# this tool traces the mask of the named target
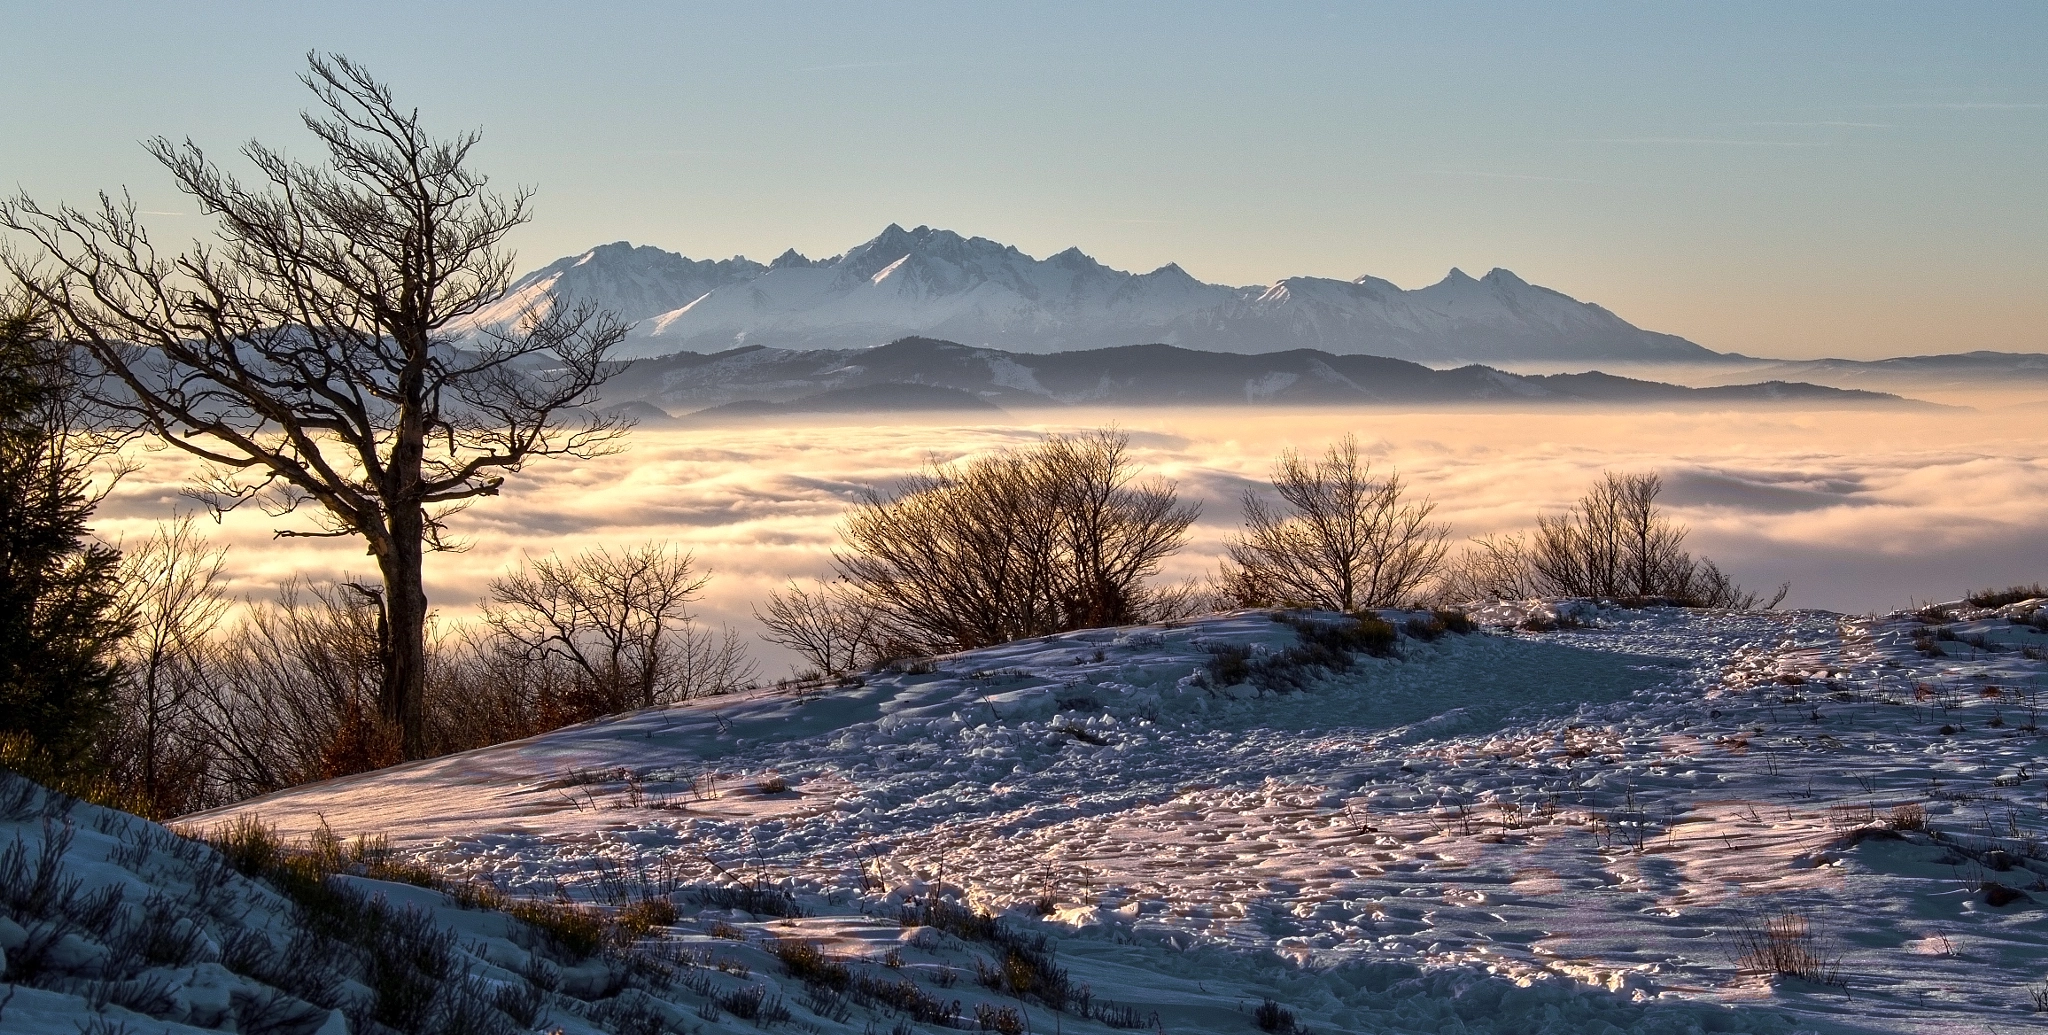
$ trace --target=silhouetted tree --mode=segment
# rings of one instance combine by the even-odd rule
[[[108,449],[86,421],[70,350],[52,338],[47,311],[31,299],[0,294],[0,731],[10,734],[0,746],[0,760],[42,780],[73,777],[91,766],[95,736],[109,722],[120,675],[116,652],[130,625],[119,604],[119,551],[90,537],[89,520],[106,487],[94,488],[93,469]]]
[[[451,325],[503,296],[513,266],[503,238],[528,219],[528,192],[499,195],[467,163],[476,133],[437,140],[362,67],[341,57],[309,55],[304,82],[319,104],[302,119],[327,151],[323,164],[306,164],[255,141],[241,150],[261,176],[253,186],[220,169],[194,144],[155,139],[147,147],[216,227],[217,240],[172,256],[158,253],[130,201],[102,197],[96,209],[44,208],[24,195],[0,206],[0,224],[23,232],[39,246],[36,254],[8,253],[4,263],[55,313],[61,335],[83,344],[106,383],[103,399],[165,442],[211,463],[203,498],[221,510],[256,500],[278,515],[315,503],[316,528],[278,533],[363,538],[381,573],[379,716],[398,731],[407,758],[428,749],[423,712],[428,604],[422,581],[424,552],[451,547],[443,521],[452,510],[499,491],[505,476],[537,457],[594,455],[606,449],[621,425],[577,410],[612,370],[604,359],[625,328],[608,314],[543,301],[505,333],[484,333],[459,347],[446,336]]]

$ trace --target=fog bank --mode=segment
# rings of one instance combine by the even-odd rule
[[[1670,510],[1693,528],[1690,544],[1755,589],[1793,582],[1786,605],[1858,612],[1955,597],[1973,586],[2048,579],[2048,459],[2037,415],[1994,410],[1920,414],[1590,411],[1479,412],[1228,408],[1051,412],[991,424],[905,418],[867,424],[854,417],[752,426],[633,430],[624,453],[592,462],[538,462],[510,479],[502,498],[482,500],[451,523],[469,549],[428,558],[428,592],[437,609],[451,616],[471,612],[490,578],[527,555],[662,538],[687,546],[717,574],[701,607],[705,618],[756,632],[749,607],[784,581],[827,573],[838,515],[862,485],[888,485],[927,461],[1033,441],[1044,433],[1114,424],[1130,432],[1139,461],[1204,505],[1192,544],[1169,565],[1171,577],[1211,572],[1222,541],[1237,524],[1241,492],[1261,485],[1276,453],[1290,445],[1314,452],[1345,431],[1355,433],[1375,465],[1395,466],[1416,493],[1428,494],[1459,537],[1526,528],[1539,511],[1565,506],[1604,468],[1663,473]],[[209,530],[228,545],[233,593],[261,597],[295,574],[317,580],[374,575],[374,564],[352,540],[275,539],[277,528],[310,528],[303,518],[274,519],[251,507]],[[149,452],[102,509],[96,530],[109,539],[138,538],[175,509],[193,507],[178,494],[197,468],[179,453]],[[788,658],[758,643],[766,676],[782,675]]]

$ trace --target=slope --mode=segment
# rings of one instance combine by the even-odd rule
[[[1993,610],[1851,619],[1824,613],[1633,611],[1568,601],[1503,604],[1481,614],[1496,631],[1460,637],[1413,625],[1392,657],[1351,657],[1340,671],[1285,667],[1296,628],[1250,612],[1168,627],[1088,631],[949,657],[837,686],[800,686],[637,713],[497,748],[282,793],[193,821],[260,815],[295,829],[388,830],[413,857],[450,873],[530,891],[562,886],[598,899],[623,873],[787,886],[814,916],[752,922],[743,937],[819,937],[847,959],[880,957],[903,936],[894,915],[935,895],[1056,934],[1058,964],[1102,996],[1179,1030],[1249,1031],[1249,1007],[1270,998],[1311,1029],[1427,1031],[1976,1031],[2024,1022],[2048,939],[2038,921],[2044,816],[2022,789],[2035,778],[2048,614],[2037,600]],[[1817,964],[1781,972],[1743,946],[1769,923]],[[1226,644],[1249,650],[1257,681],[1222,685],[1203,675]],[[1057,1024],[1048,1002],[1018,995],[1034,1031]],[[929,937],[933,950],[989,953],[986,944]]]

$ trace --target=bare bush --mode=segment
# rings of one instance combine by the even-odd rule
[[[202,795],[208,747],[199,733],[198,713],[206,653],[232,602],[223,592],[226,549],[209,545],[190,514],[160,524],[148,539],[124,553],[121,566],[122,608],[133,625],[120,650],[123,679],[116,698],[116,719],[101,745],[109,775],[134,790],[147,815],[159,819],[188,811]]]
[[[584,717],[736,690],[752,681],[753,669],[736,637],[728,629],[717,635],[698,626],[689,608],[711,577],[695,568],[693,555],[665,544],[651,543],[614,552],[602,547],[566,557],[551,555],[491,582],[484,619],[506,648],[537,665],[564,665],[589,714]]]
[[[386,648],[376,587],[289,582],[274,600],[248,600],[230,616],[217,587],[220,557],[186,522],[161,531],[131,558],[131,593],[140,631],[128,641],[130,683],[105,750],[124,782],[157,787],[142,796],[164,816],[219,805],[302,783],[393,765],[405,758],[400,730],[377,709]],[[623,709],[736,688],[752,680],[752,667],[738,636],[697,626],[685,606],[704,585],[686,553],[654,546],[549,559],[498,580],[500,599],[489,604],[489,622],[429,622],[424,637],[427,666],[421,730],[428,755],[446,754],[532,735]]]
[[[1499,599],[1523,599],[1537,595],[1527,553],[1525,536],[1513,535],[1473,537],[1460,552],[1448,560],[1439,581],[1435,597],[1445,602]]]
[[[881,639],[880,613],[868,598],[843,586],[819,581],[809,590],[792,581],[785,590],[770,593],[765,613],[756,608],[755,616],[768,630],[763,639],[794,651],[818,674],[836,678],[882,661],[885,651]]]
[[[960,464],[937,464],[889,493],[870,491],[850,512],[841,530],[845,548],[834,561],[847,583],[877,613],[882,641],[890,651],[940,653],[1076,629],[1143,622],[1154,617],[1159,598],[1146,584],[1164,557],[1183,545],[1198,508],[1180,502],[1172,483],[1139,481],[1126,436],[1109,430],[1071,436],[1052,436],[1036,447],[995,453]]]
[[[2037,582],[2032,584],[2014,585],[2003,589],[1991,588],[1973,591],[1963,599],[1968,606],[1982,608],[1996,608],[2035,599],[2048,598],[2048,587]]]
[[[1441,571],[1449,526],[1429,521],[1435,505],[1426,498],[1410,501],[1396,471],[1376,479],[1368,462],[1360,458],[1355,437],[1347,434],[1329,448],[1322,460],[1307,463],[1296,450],[1288,449],[1275,465],[1272,484],[1283,505],[1276,508],[1255,492],[1244,493],[1244,531],[1229,543],[1220,579],[1225,596],[1238,606],[1295,606],[1347,612],[1362,608],[1411,606]]]
[[[311,781],[382,767],[403,760],[396,727],[382,720],[377,708],[382,666],[376,604],[366,595],[342,586],[316,586],[288,582],[274,601],[250,602],[241,621],[206,649],[200,660],[200,722],[212,748],[213,780],[222,799],[230,801]]]
[[[1695,558],[1682,547],[1689,530],[1666,517],[1655,503],[1663,487],[1657,474],[1626,475],[1608,471],[1571,509],[1560,515],[1541,516],[1526,553],[1538,589],[1555,595],[1630,598],[1657,598],[1694,607],[1752,608],[1761,598],[1740,588],[1709,559]],[[1775,606],[1785,595],[1788,585],[1766,606]]]
[[[1746,609],[1777,606],[1790,590],[1787,582],[1767,601],[1737,584],[1708,558],[1696,558],[1682,547],[1689,530],[1666,516],[1656,502],[1662,490],[1661,478],[1656,475],[1608,473],[1562,514],[1540,516],[1532,534],[1476,538],[1449,567],[1437,596],[1443,600],[1510,599],[1532,596],[1577,596],[1665,602],[1690,607]]]

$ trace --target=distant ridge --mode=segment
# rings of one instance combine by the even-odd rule
[[[767,265],[740,257],[712,262],[620,242],[559,260],[518,279],[508,296],[455,329],[459,334],[507,324],[555,296],[606,306],[634,325],[621,355],[647,357],[683,351],[715,352],[752,344],[782,349],[848,349],[909,336],[926,336],[1025,353],[1081,350],[1149,343],[1247,355],[1310,348],[1341,355],[1374,355],[1437,363],[1479,361],[1717,362],[1735,360],[1681,338],[1638,328],[1601,307],[1528,282],[1501,268],[1476,279],[1455,268],[1437,284],[1409,291],[1370,275],[1350,281],[1303,276],[1251,288],[1203,283],[1172,263],[1142,275],[1109,268],[1074,247],[1040,260],[999,242],[924,226],[907,230],[893,223],[874,238],[833,257],[814,261],[790,249]]]
[[[1966,353],[1899,357],[1876,360],[1828,359],[1778,362],[1742,370],[1740,378],[1768,377],[1801,380],[1847,388],[1918,391],[1995,388],[2048,388],[2048,354],[1976,351]]]
[[[1558,404],[1595,403],[1692,407],[1797,405],[1806,408],[1938,408],[1892,395],[1780,381],[1746,385],[1693,388],[1594,372],[1540,376],[1512,374],[1478,364],[1443,371],[1399,359],[1300,350],[1254,355],[1196,351],[1160,343],[1044,354],[1019,353],[912,336],[877,347],[853,350],[789,350],[752,346],[711,354],[685,352],[631,362],[604,388],[607,406],[646,404],[697,418],[824,412],[1014,409],[1088,405],[1251,405]]]

